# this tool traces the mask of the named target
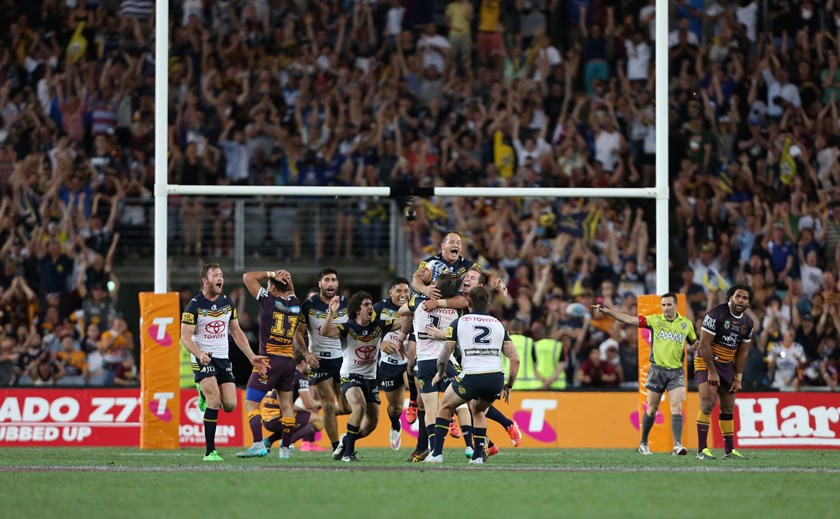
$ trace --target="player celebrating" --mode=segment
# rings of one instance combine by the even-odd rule
[[[255,368],[250,377],[247,385],[245,406],[248,420],[253,436],[253,444],[248,450],[236,454],[241,458],[261,457],[267,455],[268,451],[262,441],[262,424],[264,420],[260,411],[260,405],[268,391],[276,390],[276,397],[282,417],[278,419],[283,431],[283,445],[280,450],[280,459],[290,458],[290,439],[295,426],[293,389],[295,381],[295,363],[293,359],[293,342],[300,319],[301,305],[295,294],[291,274],[286,270],[246,272],[243,276],[243,280],[250,293],[257,299],[260,307],[259,330],[259,353],[268,357],[270,365],[266,374],[259,374]],[[267,288],[261,286],[264,279],[268,279]]]
[[[345,462],[357,462],[355,447],[356,441],[369,435],[376,427],[378,423],[380,401],[376,378],[376,362],[380,340],[387,332],[389,325],[375,316],[371,297],[367,292],[361,291],[353,295],[347,305],[347,313],[348,319],[345,323],[333,324],[333,317],[338,310],[341,302],[337,295],[330,301],[328,313],[320,329],[323,336],[341,340],[346,344],[341,371],[341,389],[350,405],[351,412],[347,422],[347,433],[341,436],[339,443],[333,453],[333,459],[340,459]]]
[[[682,407],[686,396],[686,387],[684,371],[685,345],[687,341],[692,349],[697,346],[697,337],[692,321],[677,313],[677,295],[669,292],[661,296],[662,314],[635,317],[601,305],[600,303],[591,307],[624,324],[650,329],[651,333],[651,342],[650,367],[645,385],[648,391],[647,408],[642,420],[641,438],[639,452],[644,455],[651,454],[648,443],[649,433],[653,426],[663,392],[667,391],[670,404],[672,433],[674,440],[673,455],[687,455],[687,450],[681,443],[683,427]]]
[[[190,352],[194,378],[206,403],[204,414],[204,426],[206,445],[204,461],[223,461],[215,449],[215,433],[220,405],[226,412],[232,412],[236,405],[236,390],[232,368],[228,353],[228,334],[232,336],[237,347],[242,351],[259,373],[266,373],[268,357],[253,354],[247,339],[238,322],[237,311],[233,300],[223,293],[224,278],[220,265],[214,263],[203,265],[200,275],[201,292],[189,302],[182,315],[181,322],[182,345]]]
[[[435,425],[437,432],[433,438],[433,452],[424,461],[428,463],[443,463],[442,451],[450,416],[458,406],[470,401],[473,414],[474,451],[470,464],[483,464],[487,425],[485,412],[497,398],[502,397],[507,402],[519,368],[520,359],[509,336],[500,321],[489,315],[491,292],[488,287],[476,287],[471,290],[469,296],[473,312],[457,318],[448,328],[445,345],[437,360],[437,372],[432,381],[433,386],[444,378],[451,355],[457,346],[462,352],[461,372],[446,390],[441,402]],[[501,360],[501,353],[509,359],[510,372],[505,383]]]
[[[393,450],[399,450],[401,445],[401,425],[400,418],[402,413],[406,383],[405,378],[407,370],[407,358],[399,352],[396,344],[399,330],[404,318],[398,316],[399,308],[407,303],[410,290],[408,280],[399,276],[393,280],[389,289],[389,297],[375,304],[373,309],[378,317],[389,325],[389,331],[380,344],[381,353],[377,373],[379,388],[385,392],[388,405],[388,414],[391,424],[389,436],[390,445]]]
[[[720,410],[719,421],[725,444],[724,459],[747,459],[734,448],[734,425],[733,416],[736,394],[741,388],[742,376],[753,334],[754,324],[752,318],[745,313],[754,296],[752,288],[745,284],[736,284],[727,291],[727,302],[714,307],[705,316],[702,325],[699,349],[699,354],[695,358],[695,377],[700,397],[700,409],[697,416],[698,448],[697,458],[703,460],[716,458],[706,445],[710,422],[710,416],[717,398],[720,397]]]
[[[337,296],[339,284],[337,270],[328,266],[319,272],[318,281],[319,293],[305,300],[301,308],[301,323],[306,325],[298,328],[298,344],[304,344],[303,332],[308,329],[309,337],[309,352],[305,357],[310,366],[311,381],[315,386],[323,404],[324,420],[325,429],[334,449],[338,446],[339,435],[336,414],[344,414],[345,408],[340,389],[340,372],[342,364],[342,349],[340,339],[323,336],[319,331],[329,312],[329,304],[334,297],[339,297],[339,306],[332,318],[334,324],[347,322],[347,301],[343,296]],[[335,409],[337,399],[339,408]]]

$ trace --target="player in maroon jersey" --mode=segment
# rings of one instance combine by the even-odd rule
[[[698,451],[697,458],[703,460],[716,458],[707,447],[707,439],[710,422],[710,415],[718,398],[720,399],[720,410],[719,421],[725,444],[724,459],[741,459],[746,458],[734,448],[734,425],[733,416],[736,394],[741,388],[741,379],[753,334],[754,322],[746,312],[754,296],[752,288],[745,284],[736,284],[729,289],[726,302],[711,309],[703,319],[698,355],[694,360],[695,376],[701,401],[697,419],[698,441]]]

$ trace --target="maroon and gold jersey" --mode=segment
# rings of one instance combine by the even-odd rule
[[[293,339],[300,320],[300,302],[296,296],[292,295],[288,298],[276,297],[270,294],[265,288],[261,288],[257,297],[260,308],[259,345],[260,355],[277,355],[293,357]]]
[[[739,346],[743,342],[752,342],[754,324],[752,318],[745,313],[736,316],[732,313],[728,303],[724,303],[715,307],[708,312],[702,323],[702,331],[714,335],[711,347],[714,363],[724,364],[732,362]],[[695,371],[706,369],[705,363],[699,353],[694,360]]]

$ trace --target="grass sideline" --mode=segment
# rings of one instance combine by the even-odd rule
[[[204,464],[201,450],[158,451],[118,448],[5,448],[0,451],[0,494],[4,518],[36,518],[52,516],[93,519],[100,517],[254,517],[261,514],[348,518],[456,516],[506,519],[557,517],[698,517],[720,508],[727,515],[768,518],[801,515],[813,518],[836,517],[836,490],[840,484],[840,455],[839,451],[775,450],[746,451],[751,460],[702,462],[692,458],[659,454],[643,457],[631,450],[542,450],[505,448],[484,467],[468,466],[460,444],[451,444],[442,467],[404,463],[410,450],[359,449],[360,463],[350,464],[332,461],[327,453],[294,453],[292,460],[280,460],[275,456],[241,461],[234,456],[237,449],[220,449],[225,463]]]

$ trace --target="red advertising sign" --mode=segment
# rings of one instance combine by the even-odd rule
[[[782,392],[780,393],[740,393],[735,401],[735,414],[736,446],[748,448],[840,448],[840,401],[834,393],[808,392]],[[715,444],[723,446],[723,442],[719,427],[713,424],[711,430],[715,435]],[[717,422],[717,411],[712,418]]]
[[[0,446],[118,446],[139,447],[141,402],[139,389],[63,389],[16,389],[0,390]],[[204,444],[203,414],[197,408],[197,396],[195,390],[181,390],[181,404],[179,433],[181,447],[200,446]],[[216,444],[220,446],[242,446],[244,441],[241,408],[241,395],[237,390],[237,410],[232,413],[220,412],[216,435]],[[158,402],[164,407],[167,402]]]

